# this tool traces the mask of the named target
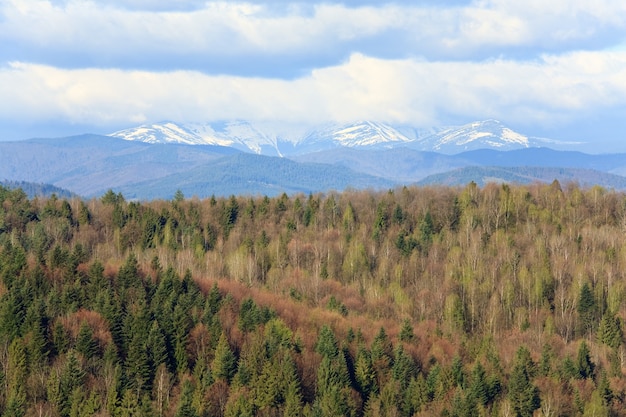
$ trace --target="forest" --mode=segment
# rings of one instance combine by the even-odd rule
[[[610,190],[555,182],[546,185],[471,184],[461,187],[401,187],[384,191],[347,191],[305,195],[239,196],[200,199],[178,192],[171,200],[131,201],[110,190],[99,199],[29,197],[20,189],[0,187],[0,416],[286,416],[449,416],[617,416],[626,414],[626,353],[623,330],[626,313],[626,194]]]

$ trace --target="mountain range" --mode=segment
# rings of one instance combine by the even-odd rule
[[[597,184],[609,189],[626,190],[626,154],[592,155],[569,150],[575,145],[525,136],[492,119],[456,127],[436,128],[425,130],[367,121],[343,125],[331,124],[307,129],[285,125],[259,124],[242,121],[208,125],[186,125],[169,122],[141,126],[116,132],[107,136],[88,134],[62,138],[33,139],[13,142],[0,142],[0,180],[50,184],[87,198],[100,196],[110,189],[132,199],[169,199],[179,190],[187,196],[203,197],[234,194],[275,195],[282,193],[308,193],[351,188],[387,189],[402,185],[423,184],[459,185],[472,181],[481,184],[488,182],[528,183],[532,182],[573,181],[585,186]]]
[[[195,124],[185,125],[167,122],[139,126],[115,132],[109,135],[127,140],[151,143],[174,143],[194,145],[214,145],[231,147],[245,152],[273,156],[293,156],[340,148],[373,149],[388,149],[402,147],[422,151],[431,151],[446,154],[454,154],[466,151],[486,148],[502,150],[547,146],[555,148],[569,146],[573,144],[532,137],[515,132],[496,120],[485,120],[460,126],[424,129],[367,121],[345,124],[327,124],[307,129],[300,127],[292,127],[286,124],[252,123],[244,121],[236,121],[213,124]]]

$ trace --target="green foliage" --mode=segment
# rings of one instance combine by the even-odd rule
[[[579,331],[583,334],[587,334],[592,332],[595,326],[594,323],[595,323],[594,319],[596,314],[596,302],[595,297],[591,288],[586,281],[581,287],[577,305],[577,310],[579,317]]]
[[[129,202],[111,191],[101,199],[88,202],[53,197],[31,201],[21,193],[0,188],[0,364],[0,415],[25,415],[40,412],[56,416],[109,415],[355,415],[494,415],[506,411],[525,416],[536,412],[541,385],[545,408],[555,404],[562,413],[620,415],[624,298],[622,226],[626,197],[619,193],[566,187],[469,187],[463,190],[406,188],[400,191],[269,197],[232,197],[203,201],[176,196],[171,201]],[[239,250],[251,277],[245,285],[231,278],[226,263]],[[546,341],[540,351],[521,348],[509,363],[511,341],[537,347],[537,341]]]
[[[387,209],[384,202],[382,200],[378,205],[375,219],[374,223],[373,228],[372,238],[377,241],[381,238],[382,233],[386,230],[389,224],[389,217],[387,213]]]
[[[327,304],[327,309],[339,312],[342,316],[347,316],[348,314],[348,310],[346,306],[342,303],[337,300],[334,296],[331,296]]]
[[[224,205],[222,209],[221,224],[223,232],[225,237],[228,237],[238,218],[239,214],[239,205],[235,196],[231,196],[227,204]]]
[[[511,374],[509,382],[508,397],[514,412],[517,417],[532,417],[534,411],[540,407],[540,401],[539,390],[532,382],[532,367],[528,360],[529,356],[528,348],[520,347],[517,351],[513,370]]]
[[[88,323],[84,322],[81,325],[76,341],[75,348],[77,352],[82,354],[86,358],[91,358],[100,352],[98,352],[98,348],[99,350],[98,342],[94,339],[92,330]]]
[[[222,379],[228,382],[232,379],[236,370],[236,358],[228,343],[228,341],[223,331],[219,339],[216,347],[213,361],[211,367],[212,374],[215,379]]]
[[[580,343],[577,355],[576,364],[577,371],[578,377],[583,379],[590,378],[594,375],[595,366],[591,360],[589,348],[586,342],[584,340]]]
[[[399,336],[400,341],[406,342],[410,342],[414,341],[415,337],[412,325],[411,324],[410,320],[406,319],[404,319],[402,325]]]
[[[182,389],[182,393],[180,401],[176,412],[175,417],[197,417],[198,415],[192,405],[192,397],[194,388],[192,384],[188,379],[183,384]]]
[[[253,331],[258,325],[263,324],[270,320],[275,315],[268,307],[258,307],[254,301],[250,297],[242,302],[240,307],[238,324],[240,329],[245,332]]]
[[[598,341],[616,349],[622,344],[623,338],[622,322],[620,318],[607,312],[603,315],[598,328],[597,337]]]
[[[320,329],[317,341],[315,351],[324,357],[329,358],[335,358],[339,356],[339,349],[337,340],[332,330],[329,326],[325,325]]]
[[[401,343],[395,348],[392,370],[392,376],[399,384],[402,390],[406,389],[407,386],[411,379],[417,375],[418,367],[412,357],[409,356],[404,350],[404,349]]]
[[[363,347],[360,347],[357,354],[354,366],[354,373],[356,385],[358,389],[362,394],[366,402],[371,394],[375,394],[378,390],[377,384],[376,373],[374,369],[370,353]]]

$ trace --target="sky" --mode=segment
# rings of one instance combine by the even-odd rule
[[[420,0],[387,2],[370,0],[337,2],[154,0],[0,0],[0,140],[14,140],[37,136],[49,137],[83,133],[107,133],[138,125],[168,120],[183,123],[207,123],[232,119],[305,125],[369,120],[423,128],[461,124],[494,118],[523,134],[589,143],[591,149],[626,150],[626,2],[619,0]]]

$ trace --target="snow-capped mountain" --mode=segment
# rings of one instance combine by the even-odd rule
[[[294,129],[298,132],[294,135],[283,126],[281,129],[269,124],[254,124],[244,121],[232,121],[223,123],[207,124],[192,124],[184,125],[168,122],[144,125],[127,129],[112,133],[109,136],[130,140],[152,143],[177,143],[193,145],[213,145],[231,147],[247,152],[276,156],[282,156],[281,145],[285,142],[291,142],[296,140],[304,134],[304,129]]]
[[[169,122],[145,125],[116,132],[109,135],[129,140],[133,140],[154,143],[178,143],[194,145],[215,145],[231,147],[247,152],[275,156],[289,156],[343,147],[355,148],[384,149],[407,147],[418,150],[454,154],[470,150],[482,149],[511,150],[531,147],[544,146],[549,141],[529,137],[516,132],[495,120],[487,120],[454,127],[423,129],[418,129],[405,126],[397,127],[382,123],[367,121],[348,124],[329,124],[306,130],[302,127],[265,123],[253,123],[245,121],[235,121],[220,123],[183,125]]]
[[[484,121],[474,122],[458,127],[449,127],[433,134],[416,140],[415,143],[420,150],[430,150],[446,154],[464,152],[464,151],[488,148],[488,149],[509,150],[532,147],[541,145],[538,141],[513,131],[498,121],[493,119]]]
[[[206,140],[188,128],[176,124],[172,122],[164,122],[162,123],[148,124],[115,132],[109,135],[127,140],[138,141],[149,143],[176,143],[194,145],[207,144]],[[225,142],[223,146],[229,146]]]
[[[411,141],[410,139],[391,126],[381,123],[366,121],[351,123],[353,124],[339,125],[335,124],[312,130],[302,142],[333,143],[340,146],[349,147],[395,147],[405,145]]]

